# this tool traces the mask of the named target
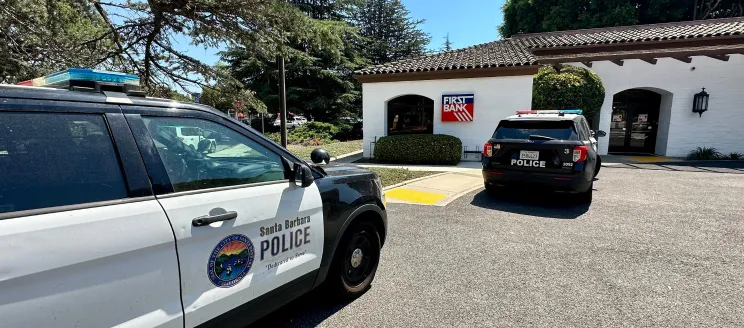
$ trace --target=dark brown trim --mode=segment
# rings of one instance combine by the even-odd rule
[[[670,57],[679,61],[681,61],[687,63],[691,63],[692,59],[691,57],[687,56],[683,56],[679,57]]]
[[[578,34],[586,34],[610,31],[617,31],[638,30],[663,27],[683,26],[688,27],[702,25],[707,25],[715,23],[727,23],[744,21],[743,17],[731,17],[727,18],[723,18],[694,21],[664,22],[664,23],[647,24],[620,26],[604,27],[585,29],[568,30],[548,32],[539,32],[518,34],[510,36],[512,39],[529,38],[544,36],[554,36]]]
[[[540,66],[536,65],[527,65],[523,66],[496,67],[490,68],[477,68],[450,70],[426,71],[406,73],[378,74],[353,75],[358,82],[363,83],[396,82],[401,81],[435,80],[446,79],[455,79],[474,78],[491,77],[510,76],[533,75],[537,72]]]
[[[697,47],[744,44],[744,35],[733,35],[710,37],[697,37],[680,39],[653,41],[652,40],[646,41],[622,42],[597,44],[568,46],[545,48],[533,48],[527,50],[537,57],[546,56],[554,56],[570,54],[578,54],[602,52],[635,51],[644,50]]]
[[[586,61],[588,62],[582,62],[582,64],[589,68],[593,67],[592,66],[592,62],[590,61]]]
[[[637,58],[652,65],[656,65],[658,60],[655,58]]]
[[[623,66],[624,65],[624,61],[622,60],[611,60],[611,62],[619,66]]]
[[[653,51],[648,50],[639,52],[627,51],[619,53],[609,53],[587,54],[576,56],[564,56],[542,57],[537,58],[539,63],[545,65],[550,65],[560,63],[575,63],[589,61],[603,61],[627,59],[633,59],[650,60],[656,58],[674,58],[689,63],[691,59],[688,57],[695,56],[713,56],[744,53],[744,43],[740,46],[723,46],[716,48],[706,48],[698,49],[692,48],[672,49]]]
[[[727,61],[731,58],[730,57],[729,55],[707,55],[707,57],[708,57],[722,61]]]

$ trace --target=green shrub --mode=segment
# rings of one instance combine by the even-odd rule
[[[568,65],[561,65],[558,72],[553,66],[545,66],[539,69],[538,73],[534,76],[533,87],[532,109],[543,110],[581,109],[585,117],[592,119],[599,111],[604,101],[605,91],[600,78],[592,71],[579,67]]]
[[[697,147],[697,148],[689,153],[687,157],[688,160],[713,160],[720,159],[723,157],[721,153],[716,150],[716,148],[701,147]]]
[[[728,158],[732,160],[739,160],[743,158],[744,156],[744,154],[739,153],[735,152],[731,152],[733,153],[728,154]]]
[[[281,143],[281,134],[278,132],[273,132],[269,133],[265,133],[264,135],[273,141],[279,144]]]
[[[330,143],[333,139],[334,132],[337,132],[337,127],[329,123],[315,122],[310,122],[291,130],[293,131],[288,132],[288,143],[295,144],[303,144],[312,142],[317,144]]]
[[[448,135],[434,134],[436,135],[406,135],[388,136],[380,138],[374,146],[374,155],[375,159],[381,162],[404,164],[436,164],[455,165],[461,160],[462,143],[458,138]]]

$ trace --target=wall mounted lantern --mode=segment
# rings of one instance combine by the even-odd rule
[[[708,109],[709,93],[705,92],[705,88],[702,88],[702,91],[694,95],[693,104],[693,108],[692,110],[694,113],[698,113],[701,117],[703,112],[707,111]]]

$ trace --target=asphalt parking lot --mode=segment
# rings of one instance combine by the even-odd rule
[[[667,326],[744,327],[744,169],[735,174],[662,170],[650,166],[642,168],[603,168],[595,184],[594,200],[591,206],[569,205],[567,198],[538,194],[516,194],[493,199],[481,189],[464,196],[445,207],[389,204],[389,236],[373,286],[364,296],[348,304],[326,300],[318,293],[309,294],[275,312],[252,326],[259,327],[457,327],[494,326],[504,327]]]

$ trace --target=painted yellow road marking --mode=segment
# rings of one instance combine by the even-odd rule
[[[386,197],[397,199],[405,201],[418,203],[422,204],[431,205],[447,197],[447,195],[420,191],[416,190],[407,189],[401,188],[396,188],[386,192]]]
[[[649,156],[644,156],[640,157],[629,157],[626,159],[638,162],[663,162],[672,161],[676,161],[679,159],[667,158],[669,157]]]

